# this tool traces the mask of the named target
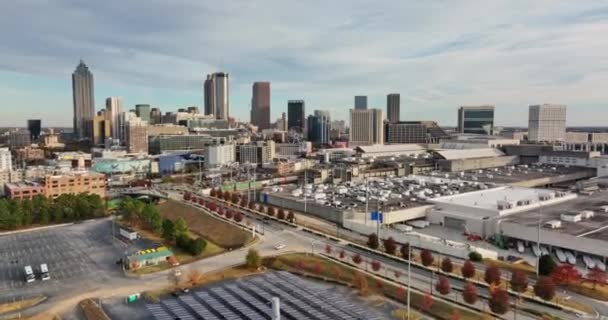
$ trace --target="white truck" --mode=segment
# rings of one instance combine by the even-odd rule
[[[29,265],[28,265],[24,267],[24,277],[26,282],[28,283],[36,281],[35,280],[35,276],[32,267]]]
[[[41,280],[44,281],[48,280],[50,279],[50,275],[48,267],[46,263],[44,263],[40,265]]]

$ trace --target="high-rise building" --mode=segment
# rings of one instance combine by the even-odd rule
[[[93,138],[92,143],[95,145],[101,145],[105,144],[106,139],[110,138],[112,133],[111,132],[111,122],[109,118],[109,113],[105,109],[101,109],[93,119]]]
[[[270,129],[270,82],[254,82],[252,89],[251,112],[251,123],[256,126],[260,129]]]
[[[350,122],[349,145],[355,146],[361,145],[384,144],[384,114],[382,110],[378,109],[350,109]]]
[[[128,123],[133,120],[137,121],[139,119],[136,114],[133,110],[129,110],[129,111],[121,113],[119,119],[120,130],[118,140],[119,138],[120,143],[126,144],[128,140]]]
[[[433,121],[406,121],[402,122],[388,123],[386,130],[386,144],[393,144],[422,143],[424,144],[438,143],[443,139],[448,139],[450,136]]]
[[[205,115],[214,115],[218,119],[228,120],[229,114],[229,77],[228,73],[219,72],[207,75],[207,78],[204,83],[205,109]]]
[[[481,134],[492,135],[494,130],[494,106],[488,105],[481,106],[461,106],[458,111],[458,132],[463,133]]]
[[[126,141],[127,149],[129,153],[148,153],[148,123],[140,118],[132,118],[127,123],[127,132]]]
[[[531,141],[543,141],[552,142],[565,140],[566,130],[566,106],[564,105],[542,104],[544,105],[533,105],[529,106],[529,116],[528,139]]]
[[[293,130],[304,134],[306,125],[305,120],[305,104],[304,100],[288,100],[288,130]]]
[[[135,107],[136,114],[140,119],[149,123],[151,122],[151,112],[150,105],[148,104],[137,104]]]
[[[111,133],[111,137],[114,139],[120,139],[121,133],[120,116],[122,112],[122,103],[121,98],[117,97],[108,97],[106,100],[106,110],[107,118],[110,123]]]
[[[187,108],[187,112],[193,114],[199,114],[200,112],[199,113],[199,108],[196,106],[191,106]]]
[[[159,108],[152,108],[150,112],[150,120],[149,124],[153,125],[156,124],[161,124],[162,122],[162,114]]]
[[[29,131],[31,140],[36,140],[39,138],[41,131],[41,120],[37,119],[31,119],[27,120],[27,128]]]
[[[206,147],[204,152],[205,158],[205,166],[210,168],[213,167],[217,167],[234,163],[235,161],[235,144],[226,144],[224,145],[214,145]]]
[[[397,93],[387,94],[387,120],[391,123],[399,122],[400,120],[400,94]]]
[[[287,116],[285,112],[284,111],[281,115],[281,118],[278,119],[276,123],[276,129],[282,131],[288,131],[287,126]]]
[[[307,132],[308,140],[313,143],[320,144],[328,144],[330,140],[330,134],[331,122],[330,115],[328,111],[315,110],[313,115],[308,116],[308,128]]]
[[[11,151],[7,148],[0,148],[0,172],[4,172],[5,171],[9,172],[12,171],[12,158]]]
[[[79,139],[90,139],[92,136],[92,121],[95,114],[94,107],[94,82],[93,75],[83,61],[81,60],[75,71],[72,74],[73,104],[73,126],[75,135]]]
[[[367,96],[355,96],[354,99],[354,108],[358,110],[364,110],[368,108],[368,100]]]
[[[10,149],[15,150],[31,145],[31,135],[28,129],[18,129],[18,130],[14,130],[9,132],[9,145]]]

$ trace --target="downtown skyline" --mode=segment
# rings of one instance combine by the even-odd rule
[[[354,95],[367,95],[369,108],[386,109],[386,94],[401,93],[401,120],[435,120],[445,126],[455,126],[458,106],[488,104],[496,105],[496,126],[527,126],[527,106],[546,103],[565,104],[570,110],[568,126],[606,125],[608,95],[603,88],[608,79],[607,40],[602,37],[608,30],[608,7],[592,3],[551,2],[550,8],[547,3],[503,2],[490,4],[468,3],[457,7],[448,3],[419,4],[390,2],[376,8],[361,2],[329,4],[325,14],[309,5],[301,8],[297,3],[268,2],[263,5],[274,9],[269,13],[260,12],[260,3],[237,3],[214,6],[207,2],[185,2],[169,7],[153,1],[146,10],[132,14],[139,6],[127,2],[124,13],[108,5],[80,4],[62,13],[64,2],[58,1],[49,11],[37,10],[35,4],[19,3],[9,7],[3,35],[15,44],[0,55],[0,92],[4,97],[2,109],[12,111],[0,120],[0,126],[24,123],[27,118],[43,118],[45,126],[69,126],[72,103],[69,76],[79,59],[83,59],[95,75],[95,111],[100,110],[106,97],[121,96],[125,110],[143,103],[169,111],[192,105],[204,107],[202,83],[208,73],[225,72],[230,74],[230,115],[242,121],[249,121],[251,86],[256,81],[267,80],[272,84],[270,118],[274,120],[287,110],[287,99],[305,99],[308,110],[329,110],[333,119],[347,120]],[[91,18],[91,28],[86,35],[70,25],[87,17]],[[293,18],[302,14],[316,17],[315,27]],[[251,25],[245,15],[252,12],[264,21],[261,25]],[[32,25],[22,26],[13,17],[26,15]],[[172,12],[171,18],[157,20],[155,16],[164,11]],[[116,17],[115,25],[103,25],[104,17]],[[442,14],[444,10],[456,17],[450,18]],[[35,41],[46,43],[43,51]],[[221,39],[213,33],[223,30]]]

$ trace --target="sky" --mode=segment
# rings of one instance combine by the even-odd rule
[[[21,0],[1,2],[0,7],[0,126],[22,126],[30,118],[41,118],[44,126],[72,126],[71,74],[81,58],[95,75],[95,109],[102,109],[106,96],[121,96],[125,109],[141,103],[159,107],[163,112],[193,105],[203,107],[202,83],[207,73],[222,71],[230,73],[230,115],[248,122],[252,82],[271,81],[271,122],[285,112],[288,99],[305,99],[307,114],[316,109],[329,110],[333,119],[347,119],[356,95],[369,95],[369,107],[386,109],[386,94],[401,93],[402,120],[435,120],[444,126],[455,126],[458,106],[488,104],[496,105],[496,124],[504,126],[527,126],[527,106],[532,104],[555,103],[568,105],[568,126],[608,126],[608,3],[604,1],[512,0],[477,1],[399,0],[389,1],[331,0],[239,0],[221,1],[199,0],[115,0],[93,1],[71,0]]]

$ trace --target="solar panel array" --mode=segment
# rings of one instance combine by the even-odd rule
[[[380,315],[348,299],[344,299],[340,294],[300,278],[287,272],[275,272],[261,276],[251,277],[221,284],[175,298],[162,299],[160,303],[145,305],[155,320],[172,320],[176,319],[185,320],[201,319],[210,320],[239,320],[243,319],[262,320],[272,319],[271,300],[274,296],[280,298],[281,304],[281,318],[289,320],[319,319],[324,320],[342,319],[363,320],[377,320],[384,319]]]

